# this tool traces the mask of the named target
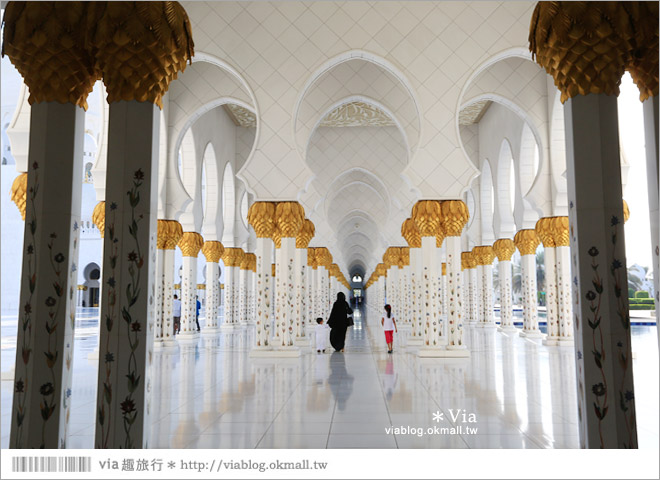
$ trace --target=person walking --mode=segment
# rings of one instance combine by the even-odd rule
[[[315,328],[315,341],[316,345],[317,353],[325,353],[326,344],[326,340],[328,335],[328,326],[323,323],[323,318],[320,317],[316,319],[317,324]]]
[[[393,354],[393,333],[398,331],[394,317],[392,317],[391,312],[391,306],[387,303],[384,308],[386,312],[386,316],[382,317],[381,323],[384,328],[386,342],[388,347],[388,354]]]
[[[174,334],[180,333],[181,324],[180,320],[181,316],[181,302],[175,293],[173,303],[173,318]]]
[[[353,310],[351,309],[346,301],[345,294],[342,292],[337,292],[337,299],[334,303],[331,312],[327,325],[331,328],[330,337],[330,343],[336,352],[344,352],[346,331],[349,325],[348,316],[353,314]]]
[[[196,297],[196,323],[198,333],[200,330],[199,320],[199,316],[200,312],[201,304],[198,297]]]

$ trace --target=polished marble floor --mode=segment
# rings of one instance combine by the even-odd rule
[[[348,330],[346,352],[319,354],[308,349],[300,358],[250,358],[249,353],[253,331],[245,329],[211,338],[201,337],[196,344],[158,352],[154,356],[151,447],[163,448],[578,448],[574,356],[573,347],[544,347],[541,342],[482,328],[467,327],[465,340],[472,353],[469,359],[421,359],[406,345],[404,331],[396,336],[394,354],[387,354],[382,331],[374,319],[356,316],[356,325]],[[86,357],[96,348],[97,321],[92,310],[78,316],[75,345],[73,399],[68,445],[72,448],[92,448],[97,364]],[[633,327],[635,389],[638,409],[640,448],[658,448],[658,352],[656,327]],[[2,448],[8,447],[12,381],[2,381]],[[14,362],[15,350],[8,339],[12,324],[3,318],[2,362]]]

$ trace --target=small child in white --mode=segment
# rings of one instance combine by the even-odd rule
[[[317,353],[321,353],[321,352],[325,353],[326,343],[327,338],[328,334],[327,332],[329,327],[323,323],[323,318],[320,317],[316,319],[317,324],[315,328],[315,339],[316,343]]]

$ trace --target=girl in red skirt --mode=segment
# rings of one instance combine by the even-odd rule
[[[384,306],[387,316],[382,318],[381,323],[384,328],[386,341],[388,348],[388,352],[390,355],[393,351],[393,332],[398,332],[395,320],[391,314],[391,306],[388,304]]]

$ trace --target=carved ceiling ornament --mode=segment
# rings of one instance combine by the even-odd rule
[[[229,103],[222,105],[225,111],[236,126],[250,128],[256,128],[256,117],[254,113],[247,109],[241,106],[236,104]]]
[[[394,122],[389,115],[373,105],[359,101],[355,101],[338,106],[326,115],[320,123],[320,127],[348,127],[369,126],[384,127],[395,126]]]

